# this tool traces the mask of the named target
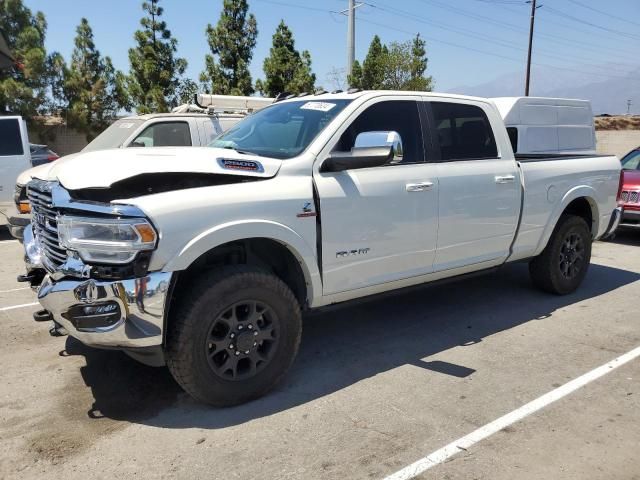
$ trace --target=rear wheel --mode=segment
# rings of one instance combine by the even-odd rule
[[[591,256],[592,238],[588,225],[583,218],[572,215],[562,215],[546,247],[541,254],[533,259],[529,265],[531,277],[535,285],[545,291],[561,295],[567,294],[575,291],[582,282],[588,270]]]
[[[216,406],[228,406],[242,403],[261,396],[277,384],[291,365],[298,349],[301,333],[301,319],[300,308],[290,289],[276,276],[249,267],[236,266],[223,268],[215,273],[206,273],[196,280],[189,293],[180,303],[170,325],[167,340],[167,364],[176,381],[197,400]]]

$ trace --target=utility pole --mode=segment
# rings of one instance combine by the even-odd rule
[[[529,96],[530,88],[531,61],[532,57],[533,36],[534,32],[535,16],[536,10],[541,7],[536,6],[536,0],[531,0],[526,3],[531,3],[531,9],[530,28],[529,37],[528,52],[526,72],[525,91],[525,96]]]
[[[629,99],[627,101],[627,115],[630,115],[631,108],[632,102],[632,101],[633,100]]]
[[[352,69],[355,58],[355,10],[366,3],[356,3],[356,0],[348,0],[349,4],[348,9],[340,12],[334,12],[347,15],[348,19],[347,40],[347,66],[346,70],[349,77],[352,73]]]
[[[349,0],[348,13],[347,44],[347,75],[351,77],[353,64],[355,59],[355,0]]]

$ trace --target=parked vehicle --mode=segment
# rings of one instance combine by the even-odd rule
[[[89,152],[101,150],[126,148],[177,147],[206,146],[218,135],[234,125],[248,114],[271,104],[273,99],[267,98],[213,95],[198,94],[195,99],[196,105],[185,105],[177,107],[172,113],[150,114],[121,118],[113,123],[84,148],[81,152]],[[22,172],[17,180],[14,197],[16,207],[11,209],[9,220],[9,230],[15,238],[22,240],[25,226],[30,223],[30,205],[26,193],[25,185],[34,176],[38,176],[36,168]]]
[[[301,335],[301,311],[405,287],[496,268],[508,262],[527,261],[534,285],[553,294],[567,294],[579,287],[589,268],[592,241],[615,230],[620,214],[616,201],[621,166],[617,157],[573,154],[514,155],[502,116],[492,100],[444,94],[387,91],[349,92],[285,99],[243,120],[214,141],[211,148],[133,149],[88,152],[52,163],[27,185],[35,222],[25,232],[27,274],[19,278],[38,288],[38,298],[44,309],[35,314],[35,320],[53,321],[52,335],[68,334],[91,346],[120,349],[150,365],[167,365],[178,383],[198,400],[219,406],[238,404],[263,395],[281,379],[295,358]]]
[[[51,150],[47,145],[29,144],[31,156],[31,165],[35,167],[36,166],[41,165],[45,163],[57,160],[60,156]]]
[[[28,139],[27,127],[25,121],[20,116],[0,116],[0,226],[8,223],[8,218],[12,211],[14,203],[14,187],[17,176],[31,165],[31,158]]]
[[[622,168],[618,200],[618,204],[623,207],[622,222],[622,226],[640,226],[640,147],[631,151],[621,160]]]

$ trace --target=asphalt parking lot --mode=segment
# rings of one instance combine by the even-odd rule
[[[300,354],[289,376],[277,390],[261,400],[232,409],[213,409],[196,404],[176,385],[166,369],[145,367],[118,352],[89,349],[70,338],[50,338],[47,325],[33,322],[35,295],[14,280],[21,271],[21,245],[0,233],[0,440],[0,478],[84,478],[329,479],[383,479],[499,418],[640,346],[640,231],[620,234],[614,242],[595,244],[592,266],[583,286],[574,294],[560,298],[533,290],[524,264],[514,265],[490,275],[407,292],[306,315]],[[423,479],[494,479],[565,478],[640,479],[640,358],[636,358],[464,449],[418,475]]]

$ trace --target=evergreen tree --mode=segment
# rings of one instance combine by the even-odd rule
[[[39,113],[44,113],[47,105],[46,100],[49,76],[46,68],[48,59],[44,43],[47,25],[43,13],[39,12],[33,15],[30,9],[24,6],[22,0],[0,0],[0,29],[2,29],[9,48],[17,60],[19,67],[8,70],[0,71],[0,114],[10,112],[30,118]]]
[[[301,54],[296,50],[292,32],[282,19],[273,36],[273,44],[270,50],[270,55],[265,59],[263,67],[266,78],[264,82],[258,81],[256,86],[262,93],[273,97],[283,92],[296,93],[313,92],[316,77],[311,71],[311,60],[310,53],[305,50]]]
[[[352,67],[352,71],[351,75],[349,75],[348,79],[348,83],[351,88],[357,88],[364,89],[363,82],[363,74],[362,67],[358,60],[354,60]]]
[[[206,67],[199,77],[206,91],[216,94],[249,95],[254,92],[251,76],[249,70],[249,64],[252,58],[257,36],[257,23],[253,14],[247,15],[248,9],[248,4],[246,0],[224,0],[222,13],[216,26],[208,25],[206,31],[208,42],[211,52],[205,58]]]
[[[424,74],[426,72],[428,60],[426,56],[426,42],[420,38],[419,32],[414,39],[411,45],[410,63],[409,67],[410,73],[410,78],[406,84],[404,90],[421,91],[431,91],[433,81],[431,76],[425,77]]]
[[[109,57],[102,58],[94,43],[92,30],[87,20],[83,17],[80,24],[76,30],[77,34],[74,41],[75,47],[73,51],[69,68],[64,75],[64,83],[62,89],[68,102],[66,115],[69,126],[85,134],[89,141],[98,133],[108,126],[120,109],[124,107],[116,80],[117,74]]]
[[[129,57],[131,70],[127,83],[131,98],[131,102],[138,113],[161,112],[166,112],[173,106],[177,105],[176,90],[180,82],[180,77],[185,71],[187,64],[185,59],[176,57],[177,47],[177,40],[171,36],[171,32],[167,28],[166,22],[159,20],[163,13],[163,8],[158,5],[160,0],[151,0],[141,3],[146,15],[140,21],[142,29],[135,32],[134,36],[137,46],[129,50]]]
[[[386,46],[382,44],[379,36],[375,35],[371,43],[366,57],[362,66],[362,84],[361,88],[370,90],[384,88],[385,72],[385,63],[388,50]]]

